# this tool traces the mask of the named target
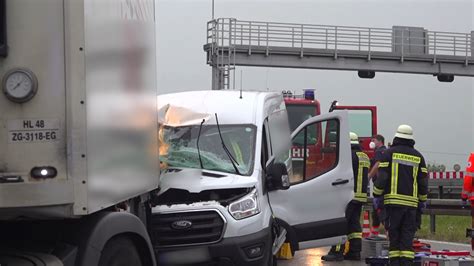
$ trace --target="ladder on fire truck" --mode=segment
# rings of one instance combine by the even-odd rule
[[[429,31],[420,27],[393,26],[392,28],[376,28],[268,22],[238,20],[234,18],[219,18],[208,22],[207,31],[207,42],[204,46],[208,64],[212,66],[213,74],[213,89],[229,89],[232,73],[236,66],[250,66],[292,68],[347,70],[353,70],[358,71],[361,78],[373,78],[376,72],[386,72],[437,75],[438,80],[450,82],[454,80],[454,76],[469,76],[474,77],[474,33],[464,33]]]

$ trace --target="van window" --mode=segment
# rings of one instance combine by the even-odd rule
[[[289,129],[288,116],[286,110],[282,108],[282,110],[272,113],[267,119],[269,140],[271,155],[275,157],[275,163],[284,163],[287,167],[288,172],[291,173],[291,162],[290,151],[291,145],[290,138],[291,134]]]
[[[371,137],[372,135],[372,111],[370,110],[348,110],[349,112],[349,127],[350,131],[355,133],[360,137]]]
[[[266,164],[268,160],[269,156],[269,152],[267,139],[266,126],[264,125],[262,129],[262,135],[261,154],[261,165],[262,169],[264,169],[266,168]]]
[[[272,155],[280,155],[283,150],[288,151],[290,147],[290,137],[291,133],[289,129],[288,115],[284,109],[273,113],[268,117],[268,126],[270,141]]]
[[[339,130],[339,120],[333,119],[310,124],[297,134],[302,136],[302,138],[295,138],[294,137],[290,154],[293,166],[292,168],[293,174],[290,178],[291,184],[298,184],[318,177],[336,167],[338,160],[338,149],[340,137]],[[324,133],[322,136],[322,141],[317,145],[311,144],[311,128],[321,128]]]

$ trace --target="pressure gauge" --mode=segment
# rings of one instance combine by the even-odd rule
[[[21,68],[17,68],[11,70],[6,73],[3,79],[3,91],[7,98],[12,101],[18,103],[23,103],[28,101],[34,97],[37,91],[38,87],[38,82],[36,77],[34,73],[27,69]]]

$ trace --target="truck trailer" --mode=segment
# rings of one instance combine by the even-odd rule
[[[149,200],[159,186],[159,168],[157,130],[155,4],[153,0],[0,0],[0,78],[1,82],[0,111],[0,265],[157,265],[147,227],[150,213]]]

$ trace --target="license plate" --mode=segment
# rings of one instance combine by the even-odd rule
[[[8,139],[9,143],[18,143],[41,142],[54,142],[60,140],[60,127],[58,119],[18,119],[14,120],[9,120],[7,124],[8,132]]]

